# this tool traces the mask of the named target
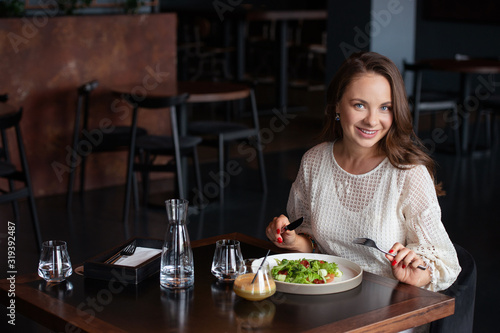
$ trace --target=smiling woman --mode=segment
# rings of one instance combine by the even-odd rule
[[[351,55],[340,68],[329,86],[325,125],[321,134],[324,142],[312,148],[303,156],[299,172],[290,192],[287,209],[290,219],[304,216],[304,223],[295,230],[281,232],[281,228],[289,223],[286,216],[275,217],[266,228],[266,236],[279,247],[298,252],[318,252],[347,259],[357,264],[365,271],[392,278],[408,284],[436,291],[448,288],[455,280],[460,270],[456,252],[441,222],[441,213],[437,196],[441,192],[434,180],[434,162],[423,150],[421,144],[413,133],[409,107],[401,74],[391,59],[376,53],[369,52]],[[352,243],[356,237],[370,237],[392,255],[386,255]],[[426,270],[418,269],[418,265],[425,266]]]
[[[423,151],[424,147],[413,131],[411,115],[403,79],[398,69],[392,61],[386,57],[373,52],[354,54],[344,62],[337,72],[328,88],[326,116],[326,121],[320,136],[325,141],[337,141],[341,145],[344,138],[344,120],[340,121],[342,103],[347,94],[355,95],[349,99],[357,98],[362,100],[352,103],[363,104],[362,108],[379,108],[388,107],[391,115],[391,123],[386,135],[378,136],[374,148],[378,149],[379,153],[387,157],[392,165],[397,168],[414,165],[424,165],[433,178],[435,171],[434,161]],[[443,194],[439,185],[435,187],[438,194]],[[370,97],[372,106],[365,103]],[[374,121],[373,117],[364,121]],[[364,128],[370,130],[374,128]]]

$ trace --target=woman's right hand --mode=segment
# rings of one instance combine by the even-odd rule
[[[274,217],[272,221],[268,225],[266,229],[266,235],[270,241],[280,248],[284,248],[293,250],[297,248],[297,235],[295,231],[291,231],[287,230],[283,233],[281,231],[284,227],[290,224],[289,219],[283,214],[278,217]]]

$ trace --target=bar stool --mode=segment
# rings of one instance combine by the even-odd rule
[[[99,129],[89,129],[88,123],[89,121],[89,112],[90,94],[97,88],[99,84],[97,80],[93,80],[78,87],[78,95],[75,116],[74,129],[72,143],[73,152],[77,152],[79,143],[83,140],[87,140],[85,133],[90,137],[95,131],[99,131],[100,138],[99,143],[92,146],[91,153],[97,153],[119,151],[126,151],[130,142],[131,126],[115,126],[111,132],[104,132]],[[71,208],[73,197],[73,191],[75,179],[75,170],[78,165],[71,165],[67,193],[67,206],[68,212]],[[80,195],[83,195],[85,184],[85,180],[86,158],[88,154],[78,154],[81,159],[80,184]],[[148,134],[144,128],[137,128],[137,137]]]
[[[9,190],[4,190],[0,189],[0,204],[11,202],[13,207],[15,223],[17,224],[20,214],[17,200],[23,198],[27,198],[31,214],[32,222],[39,253],[41,250],[42,240],[37,212],[32,187],[28,165],[22,136],[20,126],[20,121],[22,117],[22,108],[18,109],[5,103],[0,103],[0,130],[1,134],[0,157],[0,178],[8,181]],[[19,169],[12,163],[7,138],[7,130],[14,129],[16,136],[17,145],[21,168]],[[19,182],[24,183],[24,187],[16,189],[15,182]],[[5,102],[8,96],[5,96]]]
[[[183,82],[178,84],[178,90],[191,94],[188,100],[188,104],[199,103],[232,102],[239,105],[239,101],[250,100],[253,126],[249,126],[229,119],[226,114],[226,121],[219,121],[211,120],[194,122],[190,122],[188,126],[188,132],[193,135],[200,135],[203,139],[202,145],[212,146],[218,148],[219,176],[220,202],[224,204],[224,188],[225,156],[229,156],[229,152],[228,147],[230,142],[247,141],[255,148],[258,159],[263,192],[267,193],[267,183],[260,134],[258,114],[254,92],[248,85],[226,82]]]
[[[197,150],[197,146],[201,143],[202,138],[193,136],[179,136],[176,107],[183,105],[188,98],[188,94],[183,94],[175,96],[148,96],[139,100],[135,100],[134,96],[129,94],[124,94],[123,97],[133,106],[132,125],[132,132],[130,140],[127,173],[126,191],[123,218],[125,224],[127,220],[129,211],[131,186],[134,186],[134,202],[136,211],[138,211],[138,189],[136,176],[136,172],[142,173],[144,205],[147,203],[147,197],[149,190],[149,178],[148,176],[150,172],[175,172],[177,181],[177,190],[181,199],[186,199],[183,171],[181,160],[182,156],[190,155],[192,159],[198,191],[201,193],[202,187]],[[137,121],[139,109],[146,110],[169,108],[172,135],[145,135],[137,138]],[[154,164],[155,157],[160,155],[165,156],[173,156],[174,158],[165,164]]]

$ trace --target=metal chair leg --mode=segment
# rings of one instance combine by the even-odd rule
[[[204,200],[201,175],[200,171],[198,155],[196,147],[194,148],[193,149],[193,161],[197,186],[199,194],[199,208],[201,208],[204,201]]]
[[[9,150],[9,145],[8,141],[7,134],[4,129],[1,132],[1,141],[3,144],[3,156],[7,162],[11,162],[11,160]],[[12,203],[12,207],[14,215],[14,220],[15,222],[19,221],[20,215],[19,205],[17,200],[13,200]],[[11,178],[8,182],[9,189],[10,193],[15,191],[15,187],[14,182]],[[17,126],[16,129],[18,128]]]
[[[224,138],[223,134],[219,134],[219,142],[218,146],[219,154],[219,191],[220,203],[224,205],[224,169],[224,153],[225,155],[224,148]]]
[[[21,133],[21,129],[18,123],[16,126],[17,139],[20,157],[24,174],[25,180],[29,195],[29,202],[33,226],[38,247],[38,252],[41,253],[42,241],[41,231],[40,230],[38,216],[31,182],[30,173],[24,146],[23,139]]]
[[[133,171],[134,173],[133,167],[135,155],[135,151],[137,128],[137,107],[134,107],[132,118],[132,128],[131,139],[128,156],[127,172],[127,176],[125,194],[123,212],[123,222],[126,226],[128,220],[130,200],[132,180],[133,180]]]
[[[41,253],[42,243],[43,242],[39,225],[39,223],[36,206],[35,201],[30,187],[29,192],[30,192],[29,201],[31,215],[33,228],[35,232],[35,238],[37,242],[38,249],[38,253]]]
[[[260,134],[258,116],[257,104],[256,103],[255,94],[253,90],[251,90],[250,98],[254,122],[254,126],[256,129],[256,145],[255,149],[256,149],[258,155],[259,163],[263,192],[267,194],[267,181],[265,169],[265,165],[263,156],[261,139]]]
[[[491,148],[492,144],[492,140],[491,123],[492,125],[491,118],[491,113],[488,111],[487,111],[485,116],[486,134],[486,142],[487,140],[486,146],[489,150]]]
[[[81,157],[80,174],[80,186],[79,190],[80,194],[80,197],[83,198],[85,186],[85,177],[86,161],[86,157],[82,155]]]
[[[149,172],[144,170],[141,174],[142,181],[143,195],[143,205],[146,206],[148,205],[149,187]],[[148,152],[144,152],[146,153],[141,154],[141,164],[145,165],[150,163],[150,153]]]
[[[453,110],[453,115],[454,123],[453,128],[452,128],[454,132],[455,150],[456,154],[460,154],[461,152],[460,138],[459,127],[459,122],[458,111],[456,107]]]
[[[79,95],[77,102],[77,110],[75,116],[74,130],[73,134],[72,147],[72,151],[75,152],[77,151],[77,148],[80,130],[81,112],[82,110],[83,96]],[[68,183],[67,204],[67,209],[70,213],[72,204],[73,198],[74,185],[76,173],[77,165],[77,159],[74,164],[70,165],[70,171]],[[80,181],[80,187],[82,184]]]
[[[475,124],[474,135],[471,146],[471,152],[474,152],[477,146],[479,139],[481,123],[482,116],[485,115],[485,122],[486,130],[485,132],[486,136],[487,144],[488,146],[491,139],[491,134],[489,130],[490,124],[490,119],[488,110],[483,109],[478,111],[476,121],[475,119]]]
[[[74,179],[75,175],[75,169],[73,168],[71,168],[70,174],[69,174],[67,199],[66,202],[66,206],[68,211],[71,211],[71,209],[73,198]]]
[[[15,201],[12,201],[12,207],[14,215],[14,220],[17,224],[17,220],[18,222],[20,218],[20,213],[18,201],[17,200],[13,200]],[[8,183],[10,192],[14,192],[15,190],[14,182],[13,180],[9,180]]]
[[[130,200],[132,180],[133,176],[132,166],[130,162],[130,157],[129,160],[129,164],[127,174],[127,178],[126,185],[124,202],[123,213],[123,223],[126,224],[128,220],[129,210]]]
[[[136,173],[134,172],[132,176],[133,180],[133,187],[134,203],[134,207],[136,214],[139,210],[139,201],[138,186]]]
[[[259,163],[261,179],[262,187],[264,193],[267,193],[267,181],[265,167],[264,159],[262,149],[261,141],[259,136],[257,136],[257,140],[256,145],[257,143],[256,151],[257,149]]]

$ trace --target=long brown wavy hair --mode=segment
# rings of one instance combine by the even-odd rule
[[[343,137],[343,131],[339,121],[335,120],[336,112],[345,91],[349,84],[356,78],[363,74],[372,73],[378,74],[386,78],[390,84],[393,116],[393,122],[387,134],[378,143],[380,150],[385,153],[392,165],[401,170],[413,165],[424,165],[428,170],[435,184],[437,195],[444,195],[441,184],[436,184],[435,177],[435,162],[425,151],[425,147],[415,134],[413,130],[411,114],[403,79],[397,67],[389,58],[374,52],[355,53],[345,60],[333,78],[327,90],[327,103],[325,124],[319,136],[321,141],[334,141]]]

